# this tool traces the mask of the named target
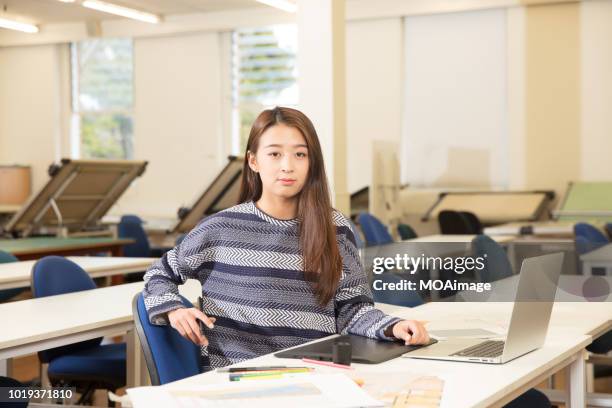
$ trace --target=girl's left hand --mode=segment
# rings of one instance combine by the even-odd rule
[[[423,322],[416,320],[403,320],[396,323],[393,327],[393,336],[398,339],[404,340],[406,345],[416,345],[427,344],[430,340],[429,334],[428,334]]]

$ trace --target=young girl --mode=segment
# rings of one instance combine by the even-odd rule
[[[152,324],[169,324],[183,336],[202,346],[205,370],[224,366],[337,333],[348,333],[386,340],[401,340],[408,344],[422,344],[430,341],[427,332],[419,322],[391,317],[376,309],[362,268],[349,222],[341,213],[332,209],[320,144],[313,125],[305,115],[294,109],[279,107],[262,112],[253,124],[247,144],[239,204],[204,219],[186,237],[182,243],[167,253],[145,273],[144,299]],[[195,308],[184,308],[178,297],[177,286],[190,278],[197,279],[202,283],[204,313]],[[208,328],[205,336],[200,332],[197,320],[204,322]]]

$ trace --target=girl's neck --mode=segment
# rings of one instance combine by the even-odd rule
[[[272,197],[268,196],[264,193],[256,203],[259,209],[271,216],[278,219],[285,220],[293,219],[297,217],[297,208],[298,202],[297,197],[288,198],[280,197]]]

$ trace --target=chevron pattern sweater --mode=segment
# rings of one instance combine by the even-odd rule
[[[318,304],[311,284],[303,278],[303,262],[298,243],[298,220],[278,220],[264,213],[251,201],[230,208],[206,218],[187,235],[181,244],[168,252],[148,270],[145,276],[144,300],[152,324],[167,324],[167,312],[183,306],[179,299],[177,286],[189,279],[198,279],[202,285],[205,315],[216,317],[215,329],[204,329],[210,345],[202,348],[204,370],[221,367],[336,333],[348,333],[387,340],[383,330],[400,319],[389,316],[374,308],[372,297],[348,220],[338,212],[333,213],[338,245],[343,262],[342,276],[334,298],[325,307]]]

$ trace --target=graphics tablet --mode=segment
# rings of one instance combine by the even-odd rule
[[[344,341],[350,342],[352,347],[352,356],[351,361],[355,363],[374,364],[380,363],[400,356],[404,354],[437,342],[433,338],[428,345],[407,346],[402,342],[384,341],[372,339],[366,337],[354,335],[344,335],[280,352],[273,354],[278,358],[306,358],[327,361],[332,361],[332,347],[335,342]]]

